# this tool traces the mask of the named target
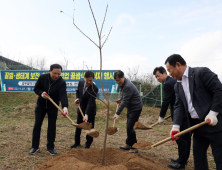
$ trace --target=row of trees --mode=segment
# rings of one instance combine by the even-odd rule
[[[128,68],[128,70],[127,75],[126,75],[128,79],[132,81],[137,87],[137,88],[141,90],[142,93],[143,91],[143,94],[147,94],[148,93],[158,85],[158,83],[156,79],[153,75],[152,73],[141,73],[139,69],[139,65],[138,67],[135,67],[131,69],[132,68]]]

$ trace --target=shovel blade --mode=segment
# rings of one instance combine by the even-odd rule
[[[133,128],[134,128],[134,130],[138,129],[142,130],[146,130],[153,129],[151,127],[147,127],[141,123],[140,122],[136,122]]]

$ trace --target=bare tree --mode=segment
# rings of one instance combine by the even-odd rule
[[[74,19],[74,14],[73,17],[73,25],[86,37],[94,44],[98,47],[100,55],[100,80],[103,93],[105,99],[106,100],[102,102],[106,105],[107,109],[106,122],[106,127],[104,140],[103,149],[102,161],[102,165],[104,165],[105,152],[107,136],[108,123],[109,117],[109,99],[105,92],[103,85],[102,78],[102,49],[104,45],[108,39],[109,36],[112,29],[112,26],[104,42],[102,42],[102,38],[105,36],[102,36],[103,25],[104,25],[105,20],[107,12],[108,7],[108,3],[107,5],[104,18],[100,31],[99,31],[95,17],[91,6],[90,0],[88,0],[89,6],[94,20],[97,32],[99,42],[98,44],[96,43],[88,36],[75,24]],[[95,96],[93,97],[97,97],[99,96]],[[59,11],[62,12],[64,11]]]
[[[60,49],[61,55],[62,53],[63,60],[61,61],[60,62],[62,66],[63,70],[67,70],[68,68],[69,60],[67,56],[67,53],[64,51]]]

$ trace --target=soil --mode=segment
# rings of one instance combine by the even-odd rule
[[[135,129],[139,129],[144,130],[152,129],[153,128],[147,127],[141,123],[140,122],[136,122],[133,128]]]
[[[108,127],[107,133],[108,135],[112,135],[116,133],[118,130],[116,127]]]
[[[92,132],[88,133],[88,135],[94,138],[97,138],[99,136],[99,132],[97,131]]]
[[[104,166],[101,165],[102,159],[102,149],[94,148],[90,148],[92,149],[75,149],[65,154],[63,154],[44,163],[37,168],[39,170],[59,170],[63,169],[88,170],[120,170],[118,169],[125,170],[170,170],[170,169],[166,167],[166,165],[149,157],[146,157],[139,154],[134,154],[118,149],[106,149],[105,156]]]
[[[139,142],[134,144],[133,147],[136,148],[144,150],[148,150],[152,148],[151,147],[153,144],[147,141],[142,140],[142,141]]]
[[[80,128],[86,130],[90,130],[92,127],[92,123],[87,122],[83,122],[83,123],[78,124],[78,128]]]

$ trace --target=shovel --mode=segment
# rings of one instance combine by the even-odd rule
[[[80,123],[85,127],[85,126],[89,127],[90,125],[90,129],[89,130],[85,130],[86,133],[90,136],[94,138],[95,138],[99,136],[99,132],[94,129],[91,129],[92,125],[91,123],[87,122],[82,122],[84,123]],[[78,107],[80,111],[83,118],[84,118],[84,115],[80,106],[79,104]]]
[[[159,124],[158,120],[157,122],[148,127],[139,122],[136,122],[133,128],[134,128],[134,130],[138,129],[143,130],[147,130],[152,129],[152,127],[158,124]],[[172,116],[170,115],[164,118],[165,120],[169,118],[170,117]]]
[[[116,127],[115,126],[116,119],[114,119],[113,126],[114,127],[108,127],[107,134],[112,135],[116,133],[119,129]],[[116,112],[117,112],[119,105],[118,103],[117,105]]]
[[[72,119],[67,115],[64,116],[70,121],[72,125],[78,128],[84,129],[87,130],[91,129],[91,128],[83,126],[80,124],[78,124],[74,123]],[[63,111],[53,100],[50,96],[45,95],[54,105],[54,106],[58,108],[59,111],[63,113]]]
[[[47,98],[48,99],[53,103],[55,107],[57,107],[60,112],[64,113],[62,109],[57,105],[49,95],[45,95]],[[79,125],[74,122],[73,121],[68,115],[65,115],[66,118],[70,121],[72,125],[79,128]]]
[[[157,122],[153,124],[150,126],[149,125],[150,128],[158,124],[159,124],[158,120]],[[172,116],[170,115],[166,117],[163,119],[166,120]]]
[[[160,145],[166,142],[171,140],[171,137],[169,137],[161,141],[154,144],[152,144],[146,141],[142,141],[138,143],[136,143],[132,146],[139,149],[141,149],[148,150]],[[208,118],[207,120],[203,122],[193,126],[175,135],[174,136],[174,137],[178,137],[183,135],[200,127],[211,122],[210,121]]]

